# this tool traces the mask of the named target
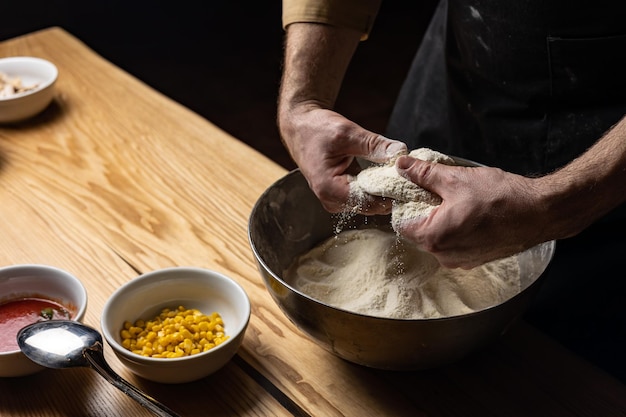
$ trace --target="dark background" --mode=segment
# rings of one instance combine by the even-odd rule
[[[51,26],[60,26],[80,39],[99,54],[158,90],[201,115],[224,130],[258,150],[288,169],[295,167],[280,141],[276,126],[276,101],[280,78],[283,42],[280,0],[236,2],[224,1],[184,1],[173,2],[102,0],[79,1],[71,0],[24,0],[3,5],[0,41]],[[365,127],[374,131],[383,131],[397,93],[434,8],[435,0],[421,2],[384,1],[369,40],[362,42],[352,63],[337,104],[337,109]]]

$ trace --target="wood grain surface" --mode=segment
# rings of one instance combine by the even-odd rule
[[[243,286],[252,301],[252,317],[240,353],[218,373],[194,383],[174,385],[152,383],[136,377],[124,369],[106,345],[105,355],[115,371],[184,416],[561,416],[626,416],[626,388],[524,323],[517,325],[500,342],[454,365],[424,372],[387,372],[368,369],[341,360],[312,343],[281,313],[264,287],[247,240],[247,219],[258,196],[287,171],[206,121],[103,59],[62,28],[52,28],[0,43],[0,57],[26,55],[47,58],[60,68],[54,102],[41,114],[22,124],[0,126],[0,265],[35,263],[53,265],[71,272],[85,284],[90,298],[85,321],[98,329],[103,305],[114,290],[139,274],[168,266],[194,266],[212,269],[232,277]],[[29,377],[0,379],[0,416],[142,416],[150,414],[87,368],[59,371],[47,370]]]

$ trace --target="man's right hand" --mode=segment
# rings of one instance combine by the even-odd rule
[[[293,158],[301,170],[313,191],[320,200],[325,209],[332,213],[346,210],[350,189],[349,184],[350,176],[358,174],[359,168],[356,156],[372,162],[382,163],[408,150],[403,142],[391,140],[363,128],[334,111],[320,108],[306,108],[290,112],[284,117],[280,125],[283,139]],[[366,214],[387,214],[391,208],[391,201],[387,199],[373,197],[360,206],[361,211]]]

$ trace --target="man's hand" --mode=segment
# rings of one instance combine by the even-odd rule
[[[434,209],[428,217],[405,222],[397,229],[403,236],[417,244],[420,248],[433,254],[443,266],[451,268],[459,267],[468,269],[492,260],[512,255],[544,241],[542,234],[546,218],[542,216],[541,196],[535,189],[533,180],[494,168],[480,167],[463,167],[432,163],[404,156],[397,160],[396,167],[401,175],[425,189],[439,195],[443,200],[442,204]]]
[[[330,110],[314,109],[302,112],[292,113],[290,119],[291,133],[283,136],[293,158],[298,165],[313,191],[322,203],[325,209],[331,212],[339,212],[346,209],[346,203],[349,197],[349,176],[357,174],[360,169],[356,161],[356,156],[373,162],[382,163],[399,154],[406,153],[406,146],[403,142],[394,141],[364,129],[340,115]],[[388,213],[391,207],[391,200],[371,196],[371,200],[362,205],[363,212],[370,214]]]

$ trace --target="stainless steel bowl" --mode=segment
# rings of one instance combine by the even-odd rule
[[[320,345],[332,353],[351,362],[379,369],[400,370],[412,370],[436,367],[453,362],[497,339],[522,315],[539,287],[540,277],[552,258],[555,245],[553,241],[536,246],[518,255],[522,277],[522,292],[503,303],[468,315],[433,319],[402,319],[380,318],[358,314],[327,305],[295,289],[283,280],[283,273],[297,257],[332,235],[340,218],[325,211],[297,168],[269,187],[260,197],[253,209],[249,221],[249,241],[261,274],[269,293],[287,317],[303,332]],[[363,224],[389,227],[389,216],[357,216],[349,220],[349,228]]]

